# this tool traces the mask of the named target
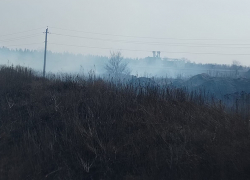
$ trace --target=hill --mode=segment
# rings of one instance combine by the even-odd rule
[[[0,71],[0,179],[110,179],[205,179],[250,179],[250,154],[249,117],[244,118],[237,112],[226,112],[222,103],[216,101],[212,104],[205,103],[202,94],[188,93],[181,89],[167,87],[149,86],[141,87],[128,84],[124,85],[105,81],[101,79],[65,75],[61,77],[51,76],[47,79],[36,76],[32,69],[21,67],[9,67],[1,66]]]
[[[238,78],[226,77],[212,77],[205,73],[201,73],[203,74],[198,74],[189,78],[185,80],[178,80],[178,79],[173,81],[172,85],[176,87],[186,87],[190,90],[205,90],[211,94],[212,94],[218,98],[223,99],[225,95],[244,92],[247,94],[250,94],[250,79],[248,78],[242,77]]]

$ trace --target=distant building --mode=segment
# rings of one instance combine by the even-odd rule
[[[152,51],[153,55],[153,58],[160,58],[160,56],[161,52],[159,51],[155,52],[157,51]],[[156,53],[157,53],[157,54],[156,55]]]

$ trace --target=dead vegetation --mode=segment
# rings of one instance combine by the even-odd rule
[[[32,70],[20,67],[1,67],[0,72],[0,179],[94,179],[208,179],[250,179],[250,141],[248,123],[248,119],[235,112],[227,113],[220,103],[206,104],[201,95],[193,93],[187,93],[183,90],[179,89],[152,87],[148,86],[144,89],[127,84],[122,86],[94,78],[87,78],[66,76],[62,79],[56,78],[45,79],[35,76]]]

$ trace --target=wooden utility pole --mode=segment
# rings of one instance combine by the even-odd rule
[[[47,28],[46,30],[45,34],[46,32],[45,39],[45,45],[44,58],[44,62],[43,73],[43,77],[45,77],[46,63],[46,59],[47,45],[47,37],[48,31],[48,27]]]

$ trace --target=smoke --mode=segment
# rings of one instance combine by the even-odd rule
[[[75,73],[84,72],[86,73],[93,69],[97,74],[101,74],[105,73],[104,66],[107,61],[108,61],[108,57],[95,56],[89,55],[74,54],[65,52],[66,53],[54,53],[48,50],[46,61],[46,72],[57,73]],[[1,64],[8,65],[19,65],[29,67],[37,71],[42,71],[44,62],[44,51],[38,51],[34,50],[34,51],[18,49],[10,49],[3,47],[0,50],[0,60]]]
[[[184,58],[180,59],[164,58],[160,58],[160,54],[156,56],[148,57],[139,59],[125,58],[122,60],[129,65],[128,66],[131,71],[131,75],[138,77],[147,77],[180,78],[185,78],[193,76],[197,74],[206,73],[212,76],[225,76],[230,74],[234,74],[235,68],[229,65],[207,64],[199,64],[193,63],[188,60]],[[103,56],[99,56],[76,54],[66,52],[62,53],[57,53],[49,51],[47,53],[46,72],[57,73],[84,73],[86,74],[91,71],[98,75],[103,76],[106,72],[105,67],[110,57]],[[37,71],[43,71],[44,53],[45,52],[41,51],[22,49],[10,49],[3,47],[0,50],[0,60],[1,64],[10,65],[19,65],[28,67],[32,68]],[[249,68],[247,67],[239,66],[238,71],[246,72]]]

